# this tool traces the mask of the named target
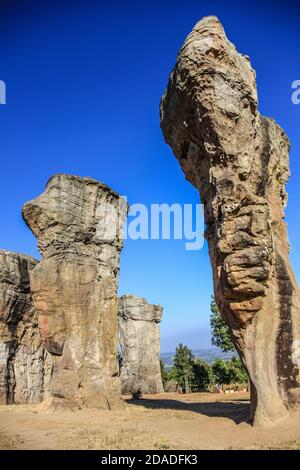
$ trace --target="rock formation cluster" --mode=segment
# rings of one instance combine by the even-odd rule
[[[216,17],[206,17],[196,25],[182,46],[161,102],[161,125],[166,141],[171,147],[182,168],[187,179],[199,190],[205,213],[206,231],[213,274],[215,296],[220,310],[231,331],[234,342],[249,372],[251,383],[251,416],[257,424],[264,424],[287,415],[287,409],[300,403],[299,363],[300,359],[300,311],[299,290],[288,259],[289,245],[284,215],[287,198],[285,186],[289,176],[289,142],[284,132],[275,121],[259,115],[255,75],[248,57],[238,53],[233,44],[228,41],[222,26]]]
[[[25,255],[0,250],[0,404],[24,403],[38,403],[46,396],[51,365],[47,362],[47,353],[42,344],[38,329],[38,321],[36,312],[33,307],[30,289],[30,272],[37,266],[37,260]]]
[[[127,394],[136,394],[140,392],[142,394],[151,393],[151,394],[163,392],[160,365],[160,324],[162,316],[162,307],[159,305],[154,305],[150,304],[143,298],[130,295],[124,295],[119,300],[119,327],[120,343],[122,354],[122,364],[120,374],[122,393]]]
[[[37,403],[47,398],[47,406],[77,408],[86,407],[108,409],[122,407],[118,354],[118,329],[120,324],[120,336],[123,353],[122,386],[125,393],[135,392],[135,387],[143,393],[155,393],[163,390],[161,378],[159,356],[159,324],[162,314],[162,307],[148,304],[145,299],[125,295],[118,301],[117,295],[120,254],[123,245],[122,228],[127,212],[127,203],[110,188],[94,179],[60,174],[53,176],[48,182],[44,193],[24,205],[23,218],[37,239],[42,258],[39,262],[28,256],[0,250],[0,404],[19,403]]]
[[[81,178],[69,175],[55,175],[49,181],[43,194],[26,204],[23,209],[23,217],[38,240],[38,246],[43,259],[30,271],[32,300],[39,319],[39,328],[42,341],[52,358],[53,368],[50,386],[50,394],[53,406],[112,408],[121,406],[117,356],[118,334],[117,314],[118,304],[117,296],[119,259],[123,241],[119,234],[119,220],[128,213],[119,195],[103,184],[90,178]]]
[[[182,46],[161,102],[161,125],[166,141],[171,147],[187,179],[198,189],[203,204],[216,301],[224,319],[230,329],[234,343],[249,373],[251,390],[251,419],[257,424],[272,423],[300,405],[300,294],[289,260],[289,245],[284,215],[287,198],[285,188],[289,175],[289,142],[285,133],[274,120],[261,116],[259,112],[255,75],[248,57],[240,54],[226,36],[223,27],[216,17],[207,17],[197,24]],[[23,217],[37,239],[42,258],[40,262],[22,254],[0,251],[0,403],[36,403],[47,397],[53,406],[111,408],[122,407],[120,379],[123,393],[155,393],[163,391],[159,359],[161,307],[134,296],[117,297],[120,254],[123,242],[120,229],[127,213],[127,204],[113,190],[96,180],[68,175],[56,175],[49,180],[44,193],[24,206]],[[120,378],[117,356],[119,323],[122,364]]]

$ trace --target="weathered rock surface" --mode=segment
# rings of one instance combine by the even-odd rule
[[[163,392],[160,365],[160,323],[162,316],[162,307],[159,305],[154,305],[150,304],[143,298],[130,295],[124,295],[119,300],[119,330],[120,342],[122,353],[122,364],[120,373],[122,393],[127,394],[135,393],[139,391],[143,394]]]
[[[0,404],[23,403],[39,403],[45,395],[47,387],[47,380],[51,372],[48,367],[45,374],[45,367],[47,355],[41,341],[38,329],[37,314],[33,307],[30,290],[30,273],[38,263],[35,259],[25,255],[0,250]]]
[[[164,384],[164,391],[167,393],[182,393],[182,390],[178,383],[175,379],[173,379],[166,381]]]
[[[119,235],[119,214],[123,220],[128,208],[122,198],[108,187],[90,178],[82,178],[69,175],[56,175],[49,180],[44,193],[24,206],[23,217],[37,238],[42,260],[31,273],[31,285],[33,301],[39,316],[39,327],[42,340],[53,359],[53,372],[50,388],[53,406],[109,408],[123,406],[120,396],[120,384],[118,374],[117,347],[118,343],[117,298],[119,259],[123,241]]]
[[[215,296],[222,315],[229,326],[236,346],[247,367],[251,380],[251,413],[256,423],[266,424],[286,415],[288,409],[300,402],[299,364],[300,360],[300,333],[299,290],[288,259],[289,245],[283,211],[287,200],[285,186],[289,176],[289,142],[283,130],[271,119],[261,116],[258,111],[255,75],[248,57],[240,54],[228,40],[218,19],[214,17],[207,17],[198,23],[186,40],[180,52],[161,103],[161,125],[166,141],[171,147],[189,181],[199,190],[205,211],[206,233],[213,272]]]

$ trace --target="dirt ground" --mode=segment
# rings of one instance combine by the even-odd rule
[[[20,405],[0,406],[0,449],[155,449],[300,449],[300,414],[293,414],[290,418],[265,429],[252,428],[246,421],[249,404],[247,393],[236,393],[227,395],[202,393],[183,395],[172,393],[165,393],[146,397],[139,401],[126,400],[127,408],[120,412],[87,410],[75,411],[56,411],[44,409],[42,405]]]

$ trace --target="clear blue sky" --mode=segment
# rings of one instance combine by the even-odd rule
[[[223,23],[228,36],[241,52],[249,55],[257,74],[261,113],[275,118],[287,132],[292,142],[291,162],[292,176],[289,185],[289,203],[287,214],[292,251],[291,255],[296,275],[300,278],[299,158],[300,141],[299,128],[300,107],[291,103],[291,83],[300,77],[299,46],[300,41],[299,6],[293,1],[271,2],[242,2],[205,0],[141,1],[18,1],[1,2],[1,40],[0,79],[7,83],[7,105],[0,105],[1,155],[0,213],[1,217],[0,248],[37,255],[35,239],[22,221],[21,210],[23,203],[41,193],[49,176],[58,171],[97,178],[127,197],[130,203],[198,203],[197,193],[186,181],[171,151],[164,143],[159,124],[159,102],[179,48],[194,25],[201,17],[212,14],[218,16]],[[199,252],[185,251],[183,241],[132,241],[128,240],[122,253],[119,292],[145,296],[149,301],[164,305],[164,317],[161,330],[162,351],[173,350],[180,340],[194,348],[210,346],[209,305],[212,286],[210,267],[206,248]]]

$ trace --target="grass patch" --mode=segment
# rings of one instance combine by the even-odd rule
[[[9,436],[1,434],[0,435],[0,450],[16,450],[20,448],[24,443],[24,440],[17,435],[13,436]]]
[[[121,429],[117,431],[89,431],[91,432],[82,431],[76,434],[73,442],[67,442],[68,448],[102,450],[138,450],[163,449],[165,450],[170,449],[169,443],[163,438],[151,432],[126,429]]]

